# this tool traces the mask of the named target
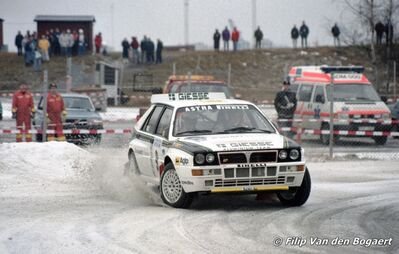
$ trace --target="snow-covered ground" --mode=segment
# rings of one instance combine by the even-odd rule
[[[69,143],[59,142],[41,143],[0,143],[0,253],[287,253],[399,253],[399,188],[399,158],[374,158],[365,153],[350,157],[341,156],[338,160],[332,161],[310,157],[308,166],[312,177],[312,192],[308,201],[302,208],[283,208],[272,194],[267,200],[256,201],[253,196],[210,196],[202,197],[194,203],[192,209],[184,210],[165,207],[154,190],[138,181],[122,176],[127,157],[126,150],[118,148],[92,148],[85,150]],[[390,245],[365,247],[352,243],[356,237],[363,239],[392,239]],[[329,240],[324,246],[310,244],[311,236]],[[331,243],[336,238],[351,240],[350,245],[336,246]],[[306,240],[305,245],[291,244],[290,237],[301,241]],[[276,239],[282,239],[282,246],[276,246]]]

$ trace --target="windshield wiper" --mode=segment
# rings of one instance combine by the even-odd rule
[[[240,127],[236,127],[228,129],[226,129],[222,132],[221,133],[229,132],[242,131],[242,132],[251,131],[251,132],[255,130],[258,131],[266,133],[272,133],[272,131],[261,129],[256,128],[252,127],[246,127],[242,126]]]
[[[188,130],[190,131],[185,131],[177,133],[176,136],[179,135],[192,133],[196,134],[194,133],[210,133],[213,131],[211,130]]]

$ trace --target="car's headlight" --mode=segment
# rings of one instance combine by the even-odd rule
[[[205,156],[203,154],[199,153],[200,154],[196,154],[194,158],[195,163],[200,164],[204,164],[205,160]]]
[[[297,160],[299,158],[299,154],[300,154],[298,150],[296,149],[294,149],[290,151],[289,156],[291,160]]]
[[[278,157],[279,155],[279,159],[284,160],[287,158],[287,154],[288,155],[286,150],[282,150],[280,151]]]
[[[215,155],[211,153],[207,153],[209,154],[206,154],[206,162],[210,164],[214,162],[215,160]]]

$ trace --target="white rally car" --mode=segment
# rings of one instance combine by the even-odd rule
[[[286,206],[301,206],[308,200],[311,188],[311,179],[305,163],[304,151],[297,143],[281,135],[274,126],[261,111],[252,103],[241,100],[226,99],[224,94],[218,93],[195,92],[193,93],[181,93],[153,95],[151,99],[151,106],[135,126],[133,133],[133,138],[129,145],[129,166],[128,173],[137,174],[143,181],[159,186],[161,198],[167,204],[173,207],[182,208],[188,207],[197,193],[257,193],[265,191],[276,192],[279,199]]]

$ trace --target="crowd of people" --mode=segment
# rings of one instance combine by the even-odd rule
[[[231,32],[230,31],[227,26],[226,26],[224,30],[223,30],[221,35],[218,29],[216,29],[214,35],[213,34],[214,45],[214,49],[219,52],[220,46],[220,39],[224,40],[223,41],[223,50],[225,51],[229,51],[229,44],[230,40],[232,41],[233,45],[233,51],[237,51],[238,47],[238,42],[240,37],[240,33],[235,26]]]
[[[12,103],[12,118],[16,120],[16,128],[21,132],[16,134],[16,142],[26,142],[32,142],[32,135],[30,132],[32,127],[31,122],[35,117],[35,110],[33,96],[29,90],[28,83],[23,81],[20,85],[19,89],[13,94]],[[63,120],[66,115],[65,105],[62,97],[57,90],[57,86],[54,82],[49,85],[49,91],[47,95],[47,112],[46,112],[48,127],[49,130],[53,130],[53,132],[48,134],[47,140],[52,141],[56,140],[61,141],[65,141],[65,137],[63,133]]]
[[[126,37],[121,43],[122,49],[122,56],[124,63],[128,63],[130,59],[130,61],[137,64],[145,63],[147,64],[151,64],[153,63],[158,64],[162,63],[163,59],[162,60],[163,42],[159,39],[157,39],[157,43],[156,48],[154,43],[150,37],[144,36],[140,43],[137,38],[138,37],[132,36],[130,43]]]
[[[384,24],[380,21],[379,21],[376,23],[374,28],[376,33],[376,44],[378,45],[382,45],[382,40],[385,33],[385,37],[386,45],[392,45],[393,41],[393,36],[394,32],[393,29],[393,25],[391,21],[389,20]]]
[[[17,48],[17,54],[20,56],[24,56],[24,61],[26,66],[33,66],[35,71],[40,71],[41,67],[42,61],[50,61],[50,58],[54,56],[64,56],[81,55],[85,54],[88,45],[85,36],[83,29],[75,30],[66,29],[61,31],[57,28],[55,29],[51,29],[39,37],[36,32],[27,31],[24,36],[19,30],[15,38],[15,45]]]

